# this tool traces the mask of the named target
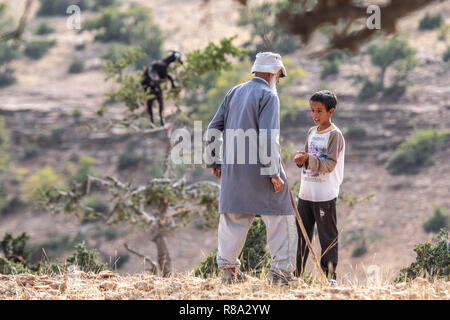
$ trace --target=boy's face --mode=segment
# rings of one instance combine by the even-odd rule
[[[321,126],[328,124],[335,110],[335,108],[331,108],[328,112],[325,106],[325,105],[319,102],[315,101],[310,101],[310,105],[312,118],[313,120],[316,125]]]

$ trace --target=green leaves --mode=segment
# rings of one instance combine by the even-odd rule
[[[215,74],[219,74],[224,71],[231,69],[232,65],[229,57],[236,57],[241,56],[244,52],[232,44],[232,41],[238,36],[234,36],[229,38],[223,38],[218,45],[210,41],[207,47],[201,50],[199,49],[193,51],[186,54],[186,63],[181,67],[175,67],[176,77],[185,89],[192,89],[197,86],[196,79],[201,76],[209,72],[214,72]]]
[[[387,168],[392,175],[407,174],[418,174],[422,168],[430,166],[434,163],[433,156],[438,149],[439,143],[445,138],[450,136],[450,130],[444,130],[424,129],[415,131],[411,136],[399,145],[389,160]]]
[[[164,81],[161,86],[164,93],[165,100],[174,100],[176,104],[182,95],[189,97],[200,84],[199,79],[209,73],[219,74],[226,70],[230,70],[232,66],[231,58],[241,56],[244,52],[233,45],[232,41],[236,37],[223,38],[218,44],[211,42],[203,49],[195,50],[186,54],[183,65],[173,64],[169,65],[169,74],[172,74],[174,79],[178,84],[178,89],[166,88]],[[126,108],[119,124],[126,127],[134,127],[134,123],[143,118],[148,118],[145,109],[146,101],[153,96],[148,91],[144,91],[141,84],[142,78],[142,71],[130,71],[133,65],[145,57],[145,53],[139,48],[129,48],[123,56],[115,61],[107,61],[104,66],[104,71],[106,74],[106,80],[114,80],[118,85],[118,89],[107,93],[108,99],[114,101],[125,104]],[[98,112],[99,115],[103,115],[108,106],[104,105]],[[185,115],[178,112],[175,117],[181,120]]]
[[[409,267],[401,269],[399,274],[395,280],[397,282],[407,281],[412,280],[418,277],[427,277],[431,280],[442,278],[448,281],[450,278],[450,249],[448,237],[448,229],[444,228],[441,230],[436,243],[432,243],[429,241],[425,243],[420,243],[415,246],[414,250],[416,253],[416,261],[412,263]]]
[[[409,46],[407,42],[398,36],[394,36],[377,45],[373,45],[368,48],[372,64],[380,69],[377,77],[373,80],[367,75],[363,75],[353,76],[355,83],[363,83],[358,96],[359,100],[364,101],[376,97],[393,98],[397,99],[405,93],[407,87],[410,83],[407,77],[409,72],[417,66],[417,62],[415,58],[415,50]],[[396,71],[390,80],[390,85],[386,86],[387,81],[386,76],[388,70],[393,68]]]
[[[428,233],[431,232],[435,233],[439,232],[442,228],[447,228],[447,230],[449,226],[450,216],[448,212],[442,208],[438,206],[434,208],[434,213],[430,218],[426,220],[423,226],[424,231]]]

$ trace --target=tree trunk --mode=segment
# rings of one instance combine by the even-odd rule
[[[172,150],[173,146],[172,147],[171,140],[172,128],[170,125],[167,129],[166,134],[166,147],[164,163],[164,178],[169,178],[171,175],[171,161],[170,154]]]
[[[163,277],[166,277],[170,275],[172,267],[171,264],[171,260],[170,256],[165,239],[165,237],[160,233],[152,240],[155,242],[157,249],[158,263]]]
[[[382,88],[384,88],[385,77],[386,69],[387,68],[381,68],[380,77],[380,83]]]

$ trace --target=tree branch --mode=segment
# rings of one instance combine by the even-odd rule
[[[20,40],[21,37],[25,29],[32,2],[32,0],[27,0],[26,4],[25,5],[24,11],[20,19],[18,27],[14,30],[9,32],[6,32],[0,35],[0,41],[6,41],[14,39],[15,40]]]
[[[337,25],[340,20],[351,21],[367,18],[366,7],[361,5],[353,4],[351,0],[329,1],[319,0],[315,7],[311,10],[299,12],[294,12],[288,7],[282,10],[276,15],[279,22],[288,32],[298,35],[303,43],[307,44],[315,31],[321,26],[327,24]],[[332,38],[329,46],[310,55],[310,57],[319,57],[333,50],[337,49],[341,50],[346,49],[356,52],[360,46],[378,31],[390,34],[396,31],[396,25],[398,20],[413,12],[438,0],[391,0],[387,5],[380,6],[381,16],[381,30],[375,29],[371,30],[367,28],[365,22],[361,29],[347,35],[343,33],[336,33]],[[293,4],[296,0],[290,0]],[[348,27],[343,30],[347,31]]]
[[[183,212],[196,210],[201,209],[206,206],[209,205],[205,203],[205,204],[196,205],[196,206],[180,208],[175,210],[171,212],[166,214],[165,217],[167,219],[168,219],[174,216]]]
[[[152,274],[156,274],[157,272],[157,265],[148,257],[137,252],[133,250],[128,247],[127,243],[124,243],[124,247],[130,252],[144,259],[144,262],[147,261],[149,262],[151,266],[151,270],[150,270]]]

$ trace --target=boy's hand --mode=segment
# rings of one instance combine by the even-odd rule
[[[270,179],[274,187],[275,193],[277,193],[283,190],[284,182],[280,177],[274,177]]]
[[[220,179],[221,177],[221,168],[220,166],[216,168],[211,168],[211,173],[216,177]]]
[[[297,151],[297,152],[293,159],[296,164],[301,166],[307,161],[309,157],[308,153],[301,151]]]

